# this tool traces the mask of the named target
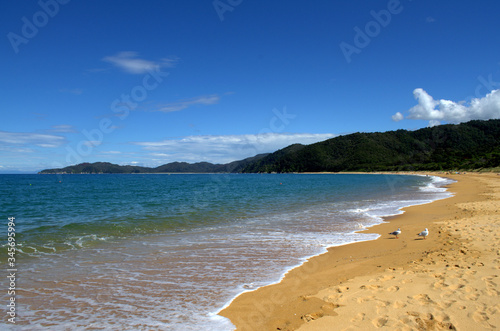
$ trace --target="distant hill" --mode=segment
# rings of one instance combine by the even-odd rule
[[[226,164],[214,164],[206,162],[202,162],[191,164],[184,162],[175,162],[167,164],[154,168],[125,165],[123,166],[106,162],[86,163],[55,169],[48,169],[40,171],[39,174],[62,174],[93,174],[108,173],[120,174],[143,173],[220,173],[241,172],[244,167],[268,155],[269,154],[259,154],[259,155],[242,160],[233,162]]]
[[[411,131],[401,130],[378,133],[356,133],[337,137],[309,145],[294,144],[270,154],[262,154],[246,159],[225,164],[215,164],[204,162],[191,164],[183,162],[175,162],[152,168],[133,166],[124,166],[108,163],[84,163],[59,169],[49,169],[41,171],[42,174],[55,173],[211,173],[312,172],[370,171],[447,170],[493,168],[500,166],[500,120],[480,121],[476,120],[456,125],[443,125]]]
[[[466,169],[491,168],[500,166],[500,120],[490,120],[488,121],[472,121],[456,125],[444,125],[412,131],[400,130],[381,133],[356,133],[337,137],[310,145],[292,145],[251,163],[244,168],[242,172],[309,172],[372,171],[435,170]]]

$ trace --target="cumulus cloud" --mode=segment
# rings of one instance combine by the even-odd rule
[[[217,104],[221,98],[217,95],[213,94],[213,95],[200,96],[190,99],[184,100],[177,102],[161,105],[156,111],[166,112],[170,112],[179,111],[195,105],[208,105]]]
[[[404,118],[403,114],[400,112],[398,112],[392,116],[392,120],[397,122],[403,120]]]
[[[146,73],[150,71],[157,71],[163,67],[173,67],[178,60],[174,58],[164,58],[159,61],[154,61],[138,58],[138,53],[130,51],[124,51],[112,56],[108,56],[103,58],[102,60],[110,63],[128,73],[135,74],[142,74]]]
[[[0,131],[0,143],[7,145],[21,146],[24,145],[32,145],[45,148],[53,148],[58,147],[65,143],[66,139],[63,137],[49,134],[29,133],[12,132]]]
[[[189,136],[178,139],[169,139],[153,142],[135,142],[132,144],[142,146],[144,150],[151,152],[151,155],[160,159],[164,162],[181,161],[190,162],[205,161],[215,163],[225,163],[253,156],[262,153],[272,152],[295,143],[309,144],[335,137],[337,135],[331,134],[310,134],[306,133],[298,134],[276,133],[261,133],[263,134],[231,135],[211,135]]]
[[[73,133],[77,132],[77,131],[74,126],[70,125],[62,124],[64,125],[53,125],[49,132],[60,133]]]
[[[468,103],[464,101],[456,102],[444,99],[436,100],[421,88],[417,88],[413,92],[415,98],[419,103],[409,110],[409,115],[405,118],[420,120],[428,120],[430,126],[438,125],[442,121],[455,124],[472,120],[481,120],[496,119],[500,118],[500,90],[494,90],[482,98],[474,98]],[[405,117],[399,112],[392,116],[392,119],[396,121],[402,120]]]

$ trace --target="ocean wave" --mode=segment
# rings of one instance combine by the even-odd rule
[[[430,176],[431,180],[427,185],[419,187],[419,190],[423,192],[442,193],[446,192],[448,188],[442,187],[452,183],[455,182],[454,180],[442,177],[436,176]]]
[[[232,330],[229,322],[217,316],[216,308],[224,306],[240,293],[278,282],[290,270],[302,264],[310,257],[323,253],[330,247],[378,238],[378,234],[364,234],[359,231],[384,221],[383,217],[401,213],[401,208],[445,196],[446,192],[431,190],[431,183],[436,189],[445,184],[432,178],[402,176],[388,180],[382,176],[359,175],[345,176],[286,175],[273,177],[236,175],[212,192],[217,194],[203,196],[205,203],[198,209],[190,207],[190,196],[193,192],[180,185],[193,181],[203,189],[204,180],[213,185],[211,177],[196,176],[192,177],[170,176],[146,177],[150,182],[134,183],[135,177],[120,177],[122,185],[129,180],[127,189],[134,192],[142,184],[140,193],[122,195],[112,189],[114,183],[109,181],[101,201],[94,207],[95,196],[87,201],[88,213],[64,219],[64,206],[57,207],[61,214],[50,215],[61,220],[60,226],[48,227],[40,221],[37,228],[24,230],[19,247],[23,252],[37,258],[24,260],[24,269],[37,271],[24,274],[24,290],[35,295],[43,287],[43,293],[30,299],[30,306],[22,306],[26,313],[23,318],[33,326],[48,324],[78,328],[84,325],[126,329],[160,327],[175,330]],[[125,204],[130,212],[107,213],[105,198],[112,199],[115,212],[119,204]],[[85,177],[94,186],[100,187],[102,177]],[[167,190],[176,190],[180,194],[173,200],[168,200]],[[184,180],[173,184],[172,177]],[[141,205],[137,212],[132,206]]]

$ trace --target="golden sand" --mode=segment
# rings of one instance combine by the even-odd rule
[[[230,318],[239,330],[298,330],[303,331],[322,330],[372,330],[380,328],[391,330],[486,330],[500,327],[500,277],[500,228],[500,176],[493,174],[446,175],[458,181],[448,188],[455,196],[428,204],[405,208],[405,214],[390,219],[364,232],[381,234],[380,239],[330,248],[327,253],[312,258],[301,266],[288,272],[281,282],[239,295],[220,315]],[[426,240],[416,235],[427,227],[430,233]],[[402,231],[398,239],[388,234],[399,227]]]

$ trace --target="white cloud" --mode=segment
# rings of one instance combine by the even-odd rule
[[[75,95],[81,95],[83,93],[83,89],[79,88],[67,89],[69,88],[64,88],[59,90],[59,92],[63,93],[67,93]]]
[[[89,147],[96,147],[100,145],[103,142],[98,140],[96,141],[92,141],[88,140],[83,142],[83,145]]]
[[[122,152],[120,151],[101,151],[100,154],[104,154],[105,155],[110,154],[114,154],[114,155],[118,154],[122,154]]]
[[[64,125],[53,125],[51,130],[47,130],[50,132],[59,133],[73,133],[77,132],[77,131],[74,126],[70,125],[66,125],[62,124]]]
[[[36,151],[31,148],[21,147],[22,148],[11,146],[0,146],[0,151],[4,152],[13,153],[33,153]]]
[[[48,148],[52,148],[59,147],[67,141],[64,137],[53,135],[48,134],[30,133],[24,133],[12,132],[0,131],[0,143],[11,145],[34,145],[39,147]]]
[[[441,124],[441,122],[437,120],[430,120],[428,126],[428,127],[432,127],[437,126]]]
[[[142,74],[146,73],[150,71],[156,71],[163,67],[173,67],[178,60],[174,58],[164,58],[159,61],[152,61],[138,58],[138,52],[126,51],[125,52],[121,52],[113,56],[108,56],[103,58],[102,60],[110,63],[123,70],[128,73],[135,74]]]
[[[403,120],[404,118],[403,114],[399,112],[398,112],[392,116],[392,120],[396,122]]]
[[[424,120],[428,120],[430,126],[438,125],[442,121],[455,124],[472,120],[481,120],[496,119],[500,118],[500,90],[494,90],[482,98],[478,98],[472,99],[468,104],[464,101],[456,102],[444,99],[436,100],[421,88],[416,88],[413,93],[415,98],[419,104],[409,109],[409,114],[406,118],[411,119]],[[399,120],[403,119],[403,115],[399,112],[392,116],[392,120]]]
[[[213,94],[214,95],[199,96],[191,99],[183,100],[178,102],[161,105],[156,111],[166,112],[170,112],[179,111],[187,108],[194,105],[208,105],[217,104],[221,98],[217,95]]]
[[[205,161],[215,163],[225,163],[246,158],[262,153],[270,153],[295,143],[309,144],[335,137],[337,135],[331,134],[313,134],[261,133],[263,134],[231,135],[211,135],[189,136],[178,139],[169,139],[153,142],[135,142],[132,144],[142,146],[144,150],[150,151],[152,156],[160,158],[163,163],[178,161],[192,162]]]

